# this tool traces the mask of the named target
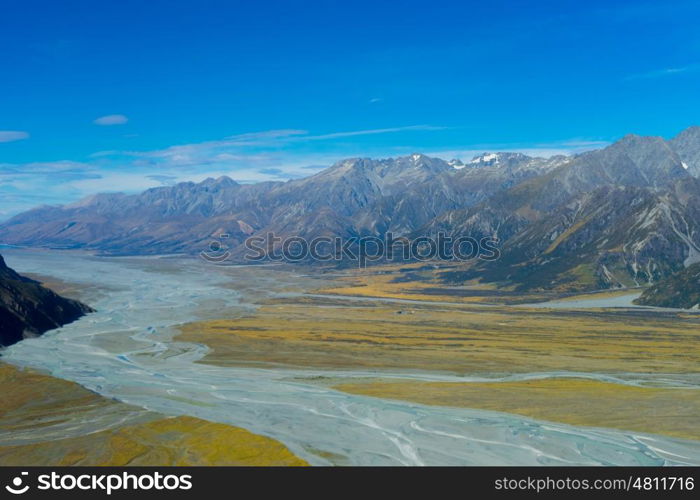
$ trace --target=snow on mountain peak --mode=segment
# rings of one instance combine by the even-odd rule
[[[470,163],[470,164],[493,163],[498,163],[499,157],[498,153],[484,153],[484,154],[474,157]]]

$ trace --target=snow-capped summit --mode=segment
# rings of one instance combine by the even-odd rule
[[[473,165],[483,166],[486,165],[491,165],[495,164],[499,162],[499,153],[484,153],[484,154],[476,156],[471,160],[470,164]]]
[[[468,164],[469,166],[478,168],[483,167],[501,166],[508,167],[517,167],[531,162],[534,159],[522,153],[510,152],[501,152],[497,153],[485,153],[475,156]]]

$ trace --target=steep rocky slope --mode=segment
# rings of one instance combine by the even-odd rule
[[[700,181],[691,175],[678,154],[662,138],[628,136],[607,148],[581,155],[561,167],[497,193],[481,203],[468,208],[444,213],[415,233],[433,235],[443,231],[453,236],[496,237],[501,241],[502,258],[497,261],[481,263],[465,275],[457,274],[452,278],[480,277],[489,281],[511,281],[520,289],[553,288],[589,289],[640,286],[654,282],[700,260]]]
[[[675,273],[649,288],[634,302],[640,305],[647,305],[660,307],[681,308],[687,309],[700,307],[700,263],[696,263],[687,268]]]
[[[77,301],[64,298],[34,281],[21,276],[5,265],[4,259],[0,255],[0,346],[7,346],[17,342],[24,338],[37,336],[49,330],[54,329],[71,322],[92,311],[90,307]]]

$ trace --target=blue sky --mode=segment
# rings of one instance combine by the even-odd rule
[[[628,133],[669,136],[700,121],[700,1],[464,2],[340,2],[62,1],[3,0],[0,9],[0,219],[41,203],[66,203],[97,191],[135,191],[158,185],[225,174],[244,182],[304,176],[347,156],[391,156],[416,152],[466,159],[481,151],[520,150],[545,155],[591,149]]]

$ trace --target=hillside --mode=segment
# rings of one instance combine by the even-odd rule
[[[37,282],[21,276],[5,265],[4,259],[0,255],[0,346],[9,346],[25,338],[38,336],[49,330],[57,328],[73,321],[88,313],[93,311],[90,307],[77,301],[61,297],[52,291],[42,286]]]
[[[635,300],[635,304],[662,307],[690,309],[700,307],[700,263],[697,263],[668,277],[645,290],[643,294]]]

